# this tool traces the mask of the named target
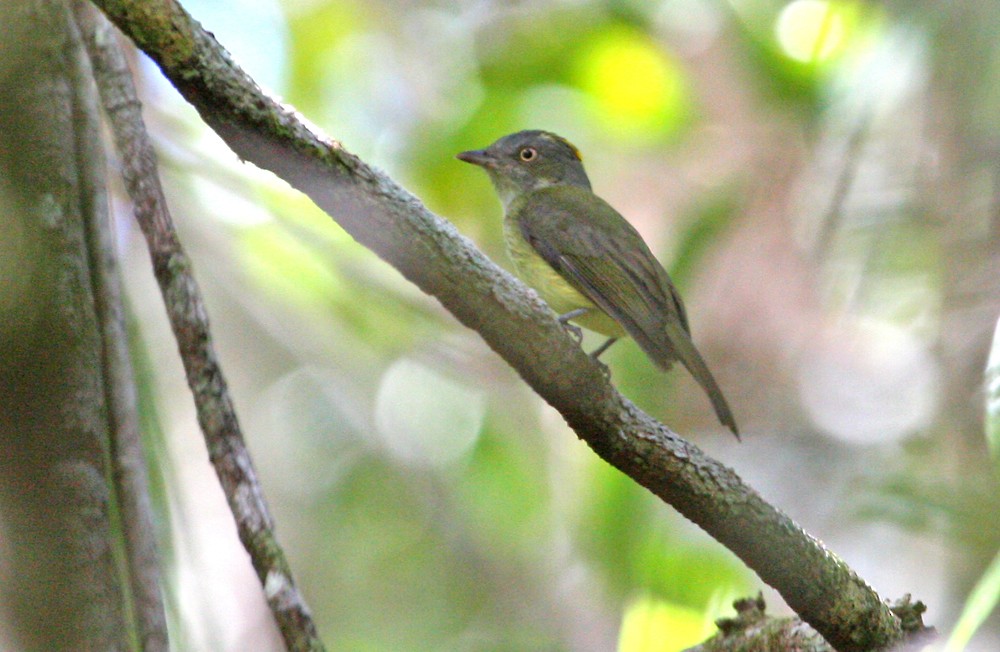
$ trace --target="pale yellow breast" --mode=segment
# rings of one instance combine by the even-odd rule
[[[562,315],[581,308],[588,309],[588,312],[572,320],[585,328],[613,337],[619,337],[625,334],[624,329],[589,299],[577,290],[547,263],[522,237],[520,230],[512,220],[504,219],[504,234],[508,252],[513,262],[517,275],[528,285],[534,289],[557,314]]]

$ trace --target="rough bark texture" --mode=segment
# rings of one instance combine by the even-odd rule
[[[107,208],[103,185],[95,181],[103,169],[93,90],[80,41],[63,0],[25,0],[0,7],[4,51],[0,53],[0,226],[4,286],[0,296],[0,384],[0,507],[2,511],[4,553],[2,598],[18,637],[16,649],[127,649],[129,642],[110,515],[112,499],[108,481],[109,424],[105,400],[100,327],[95,307],[88,226]]]
[[[159,181],[156,157],[142,119],[140,103],[124,56],[107,20],[87,2],[74,1],[115,143],[120,155],[123,179],[145,239],[194,399],[209,455],[230,506],[242,544],[247,551],[288,650],[317,651],[323,649],[311,613],[297,587],[274,530],[274,525],[241,431],[228,386],[214,350],[206,310],[188,258],[179,241]],[[147,645],[166,645],[166,637],[161,628],[154,595],[155,583],[145,567],[152,554],[150,541],[126,539],[136,571],[132,577],[140,631]]]
[[[89,243],[94,282],[95,299],[102,340],[104,380],[111,435],[110,459],[124,546],[125,566],[138,641],[143,652],[164,652],[169,649],[166,619],[161,588],[160,560],[157,551],[153,512],[149,494],[148,476],[140,434],[136,390],[125,321],[122,284],[107,207],[102,205],[88,222]],[[89,86],[97,79],[106,112],[108,104],[101,81],[104,62],[100,54],[107,48],[117,47],[117,36],[108,29],[98,30],[98,22],[107,25],[102,14],[87,0],[75,0],[72,5],[77,26],[88,55],[82,62],[90,63],[86,81]],[[94,193],[102,195],[107,176],[102,152],[88,153],[81,147],[81,155],[92,160],[89,170]],[[100,133],[101,128],[96,114],[78,127],[90,134]],[[92,149],[97,149],[101,142],[91,137]]]

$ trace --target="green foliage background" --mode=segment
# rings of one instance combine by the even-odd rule
[[[910,592],[930,605],[928,621],[948,631],[968,591],[998,549],[996,468],[988,462],[982,419],[982,372],[1000,298],[997,202],[998,56],[993,5],[801,0],[642,2],[201,1],[184,3],[256,78],[365,160],[381,166],[504,266],[498,203],[483,174],[453,157],[521,128],[550,128],[579,146],[596,190],[636,224],[687,296],[694,336],[727,393],[746,436],[743,445],[731,441],[684,370],[660,375],[631,342],[617,345],[605,358],[620,389],[637,403],[726,462],[841,555],[888,599]],[[142,66],[148,118],[161,153],[169,199],[207,297],[226,372],[292,563],[331,650],[679,650],[704,638],[735,597],[767,588],[732,555],[593,455],[481,341],[282,183],[235,160],[149,66]],[[163,541],[171,563],[172,635],[178,650],[281,649],[206,460],[141,243],[123,211],[120,225],[138,337],[152,463],[162,481]],[[986,650],[999,638],[995,615],[974,640]],[[777,595],[764,593],[776,613],[785,609]]]

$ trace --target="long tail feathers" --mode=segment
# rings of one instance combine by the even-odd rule
[[[722,392],[700,354],[695,347],[688,334],[679,323],[667,324],[666,333],[677,357],[702,387],[708,396],[721,423],[729,428],[738,439],[740,439],[739,431],[732,413]],[[662,361],[658,361],[663,366]]]

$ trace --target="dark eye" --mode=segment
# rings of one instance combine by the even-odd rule
[[[537,156],[537,150],[532,147],[525,147],[520,150],[519,156],[522,161],[528,162],[534,160]]]

